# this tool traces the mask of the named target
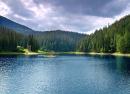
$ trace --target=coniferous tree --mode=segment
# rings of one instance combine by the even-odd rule
[[[31,51],[38,51],[39,47],[37,40],[35,39],[33,35],[29,35],[28,38],[28,44],[31,48]]]
[[[86,38],[82,39],[79,44],[78,50],[88,52],[88,51],[99,52],[111,53],[118,52],[126,53],[130,53],[130,15],[129,15],[125,17],[120,20],[115,22],[114,24],[107,26],[109,27],[104,27],[103,29],[97,30],[92,34],[88,36],[85,36],[89,38]]]

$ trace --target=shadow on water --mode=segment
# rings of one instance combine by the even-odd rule
[[[93,55],[95,56],[91,55],[87,55],[87,56],[97,58],[101,60],[103,60],[108,64],[106,64],[109,69],[113,69],[111,68],[115,69],[120,72],[124,72],[130,74],[130,57],[116,56],[100,55]]]
[[[5,67],[15,63],[14,61],[15,61],[18,56],[16,55],[0,55],[0,67],[6,66]]]
[[[92,58],[101,60],[106,62],[106,66],[109,68],[117,69],[118,71],[122,72],[126,72],[130,73],[130,58],[128,57],[116,56],[102,55],[56,55],[59,56],[79,56],[77,57],[81,56],[82,57],[83,56],[88,57],[92,57]],[[29,56],[19,55],[0,55],[0,67],[8,64],[8,65],[13,63],[11,62],[12,60],[14,65],[16,60],[17,62],[17,58],[25,58],[25,57],[30,59],[33,58],[46,58],[43,56],[33,55]],[[8,61],[10,62],[7,62]]]
[[[0,67],[3,67],[7,68],[13,65],[13,67],[17,66],[16,67],[19,65],[23,65],[23,62],[25,61],[22,59],[28,59],[35,58],[39,57],[35,55],[30,56],[20,55],[0,55]],[[21,60],[22,60],[20,63],[19,59],[22,58]],[[18,63],[18,61],[19,61],[19,62]]]
[[[130,58],[124,57],[116,57],[116,65],[118,70],[122,72],[126,72],[130,74]]]

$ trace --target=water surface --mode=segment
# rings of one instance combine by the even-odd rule
[[[67,56],[62,56],[50,57],[50,58],[42,56],[0,56],[0,94],[129,94],[130,92],[130,58],[123,57],[105,56],[83,56],[65,55]]]

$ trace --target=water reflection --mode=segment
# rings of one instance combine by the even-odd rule
[[[105,55],[107,56],[100,55],[102,56],[97,55],[93,56],[88,55],[88,56],[96,58],[105,62],[107,64],[104,65],[103,63],[104,67],[105,65],[110,69],[116,69],[120,72],[125,72],[129,73],[130,71],[130,58],[129,57],[115,56],[109,56]]]
[[[129,94],[130,86],[130,73],[129,75],[130,67],[130,58],[123,57],[105,56],[89,56],[91,55],[83,56],[59,56],[50,58],[38,56],[23,56],[19,55],[21,56],[0,56],[0,94]]]
[[[130,73],[130,58],[124,57],[116,57],[116,65],[118,70],[122,72],[126,72]]]

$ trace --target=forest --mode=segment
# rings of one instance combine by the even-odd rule
[[[23,51],[19,49],[23,49],[28,48],[28,46],[32,47],[29,49],[34,52],[37,52],[38,50],[45,51],[50,52],[48,51],[61,52],[77,52],[75,51],[82,52],[88,52],[107,53],[113,53],[117,52],[126,53],[130,53],[130,15],[128,15],[117,21],[111,25],[109,25],[101,29],[97,30],[93,33],[89,35],[88,35],[72,32],[58,30],[50,31],[39,32],[41,31],[36,31],[36,33],[32,32],[34,33],[24,34],[19,32],[5,26],[1,25],[0,28],[0,52],[8,51],[13,52],[18,52]]]
[[[79,43],[78,48],[77,46],[78,51],[85,52],[96,52],[101,53],[99,52],[108,53],[120,52],[123,53],[130,53],[130,15],[128,15],[121,19],[122,20],[117,21],[111,25],[103,28],[104,29],[96,30],[95,33],[89,35],[82,39]]]
[[[77,44],[81,38],[82,40],[82,38],[86,36],[83,34],[72,32],[66,31],[56,30],[54,31],[46,31],[43,33],[40,32],[34,35],[39,43],[40,47],[40,50],[45,51],[50,51],[61,52],[76,51],[76,48],[78,44]]]
[[[22,51],[22,49],[27,48],[28,45],[31,45],[31,49],[29,50],[33,51],[37,51],[39,49],[39,45],[36,39],[35,39],[33,35],[27,35],[29,36],[25,35],[21,34],[22,33],[17,33],[17,32],[2,26],[0,26],[0,52],[5,52],[5,51],[9,52],[7,51],[12,52],[18,52]],[[18,49],[19,47],[20,49]]]
[[[45,51],[50,51],[61,52],[72,51],[76,51],[76,47],[78,42],[81,38],[85,37],[85,35],[77,33],[65,31],[59,31],[61,30],[52,31],[40,32],[36,31],[38,32],[34,34],[28,34],[30,35],[23,34],[7,28],[2,26],[0,26],[0,51],[5,51],[18,52],[20,51],[19,48],[22,49],[28,49],[29,45],[30,47],[29,51],[37,52],[38,50]]]

